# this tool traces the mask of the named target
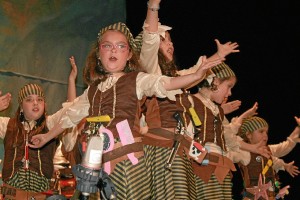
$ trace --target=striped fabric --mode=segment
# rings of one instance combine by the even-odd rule
[[[221,64],[217,65],[216,66],[212,68],[213,73],[215,74],[217,78],[227,78],[235,76],[235,74],[229,66],[223,62]]]
[[[117,164],[112,174],[110,174],[110,177],[114,184],[117,190],[118,194],[117,198],[121,200],[129,199],[132,200],[138,199],[136,200],[145,199],[150,199],[151,194],[149,185],[151,180],[149,175],[146,170],[144,157],[140,157],[139,160],[138,164],[134,165],[133,166],[130,160],[125,160]]]
[[[20,89],[18,97],[18,102],[21,103],[22,103],[23,100],[30,95],[37,95],[41,97],[45,98],[42,88],[39,85],[35,84],[28,84],[24,86]]]
[[[98,34],[98,42],[102,41],[101,40],[102,35],[108,30],[117,30],[123,33],[126,37],[127,38],[132,49],[136,49],[136,46],[134,38],[128,27],[123,23],[122,22],[118,22],[114,24],[112,24],[110,25],[101,29]]]
[[[151,192],[151,199],[155,200],[176,199],[183,199],[187,200],[192,199],[196,199],[196,193],[195,182],[190,161],[186,157],[183,159],[177,155],[172,165],[172,169],[171,171],[165,168],[165,166],[171,150],[167,148],[149,146],[145,146],[144,149],[146,164],[148,172],[151,176],[152,185]]]
[[[251,133],[261,128],[268,127],[268,123],[262,118],[255,116],[252,117],[244,119],[241,126],[238,134],[243,138],[244,138],[247,132],[249,132]]]
[[[202,180],[197,177],[194,178],[196,178],[197,198],[195,199],[208,200],[232,200],[232,192],[231,194],[232,186],[231,179],[230,175],[227,175],[224,180],[222,185],[221,185],[213,174],[212,176],[208,183],[204,183]]]
[[[143,31],[141,32],[135,37],[136,51],[136,52],[140,53],[141,51],[142,46],[143,42]]]
[[[41,192],[46,191],[48,190],[50,186],[49,187],[50,180],[45,177],[38,175],[38,173],[33,171],[23,169],[22,167],[18,172],[16,172],[12,178],[8,181],[7,180],[7,184],[13,187],[27,191],[34,192]]]

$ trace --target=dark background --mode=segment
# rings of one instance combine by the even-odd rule
[[[300,21],[299,4],[297,0],[289,1],[241,1],[235,0],[219,1],[181,0],[162,0],[159,12],[160,23],[173,27],[170,33],[174,44],[177,61],[181,68],[187,68],[194,65],[200,55],[210,56],[217,50],[214,39],[219,39],[221,43],[230,41],[239,43],[240,53],[228,55],[226,61],[236,73],[238,81],[232,92],[231,100],[239,99],[243,102],[241,108],[228,116],[228,119],[238,115],[252,106],[256,100],[259,104],[258,114],[269,122],[269,144],[276,144],[286,139],[296,126],[294,116],[300,117],[300,86],[298,65],[299,51]],[[145,19],[147,0],[127,0],[127,23],[135,37],[142,29],[142,25]],[[300,188],[300,177],[293,178],[286,172],[280,172],[279,176],[283,186],[289,184],[291,187],[285,199],[300,199],[297,195]],[[283,158],[287,163],[295,160],[295,165],[300,166],[299,152],[300,148],[299,143],[293,151]]]

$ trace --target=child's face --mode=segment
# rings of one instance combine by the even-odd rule
[[[219,104],[223,104],[221,103],[230,96],[232,95],[231,90],[234,86],[236,82],[236,78],[235,77],[231,77],[230,79],[225,80],[222,82],[221,83],[220,79],[215,79],[214,83],[217,87],[217,90],[212,92],[211,99],[213,101]]]
[[[169,62],[173,60],[173,57],[174,49],[173,45],[169,32],[166,31],[165,34],[165,38],[161,37],[160,43],[160,47],[159,47],[161,52],[164,56],[167,62]]]
[[[130,50],[129,45],[127,39],[124,34],[118,31],[110,30],[108,30],[102,35],[100,44],[99,49],[99,53],[101,62],[106,71],[112,73],[122,72],[126,66],[126,62],[131,58],[132,54]],[[112,47],[111,49],[107,47]]]
[[[251,133],[248,133],[247,136],[251,144],[256,144],[260,142],[261,141],[263,141],[263,144],[266,145],[267,145],[268,139],[268,127],[264,127],[259,129],[258,129]]]
[[[23,110],[24,115],[25,119],[30,121],[39,119],[43,114],[45,109],[45,103],[44,98],[37,95],[28,95],[22,102],[21,107]]]

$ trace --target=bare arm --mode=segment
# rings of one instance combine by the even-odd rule
[[[267,147],[268,146],[263,145],[263,141],[260,142],[256,144],[250,144],[243,141],[240,141],[240,148],[243,150],[259,154],[267,158],[269,158],[271,154]]]
[[[243,120],[244,119],[250,117],[251,117],[257,114],[258,104],[256,101],[253,106],[249,109],[243,113],[238,117],[236,122],[240,124],[242,124]]]
[[[46,134],[39,134],[32,137],[31,142],[33,144],[29,144],[29,147],[34,148],[39,148],[43,146],[52,139],[56,137],[65,130],[65,129],[60,126],[62,125],[58,123]]]
[[[159,9],[159,5],[161,0],[149,0],[147,6],[148,6],[146,18],[145,22],[149,25],[149,26],[145,28],[147,31],[152,32],[156,32],[158,29],[158,10],[155,9]]]
[[[76,97],[76,85],[77,71],[77,67],[76,65],[74,56],[72,56],[69,58],[70,62],[72,68],[70,74],[69,73],[68,84],[68,92],[67,97],[69,102],[73,101]]]

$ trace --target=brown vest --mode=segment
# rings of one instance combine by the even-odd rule
[[[189,94],[183,93],[185,94],[176,95],[176,101],[172,101],[167,98],[160,98],[152,97],[147,99],[146,104],[146,119],[149,129],[158,128],[174,128],[177,126],[177,122],[175,118],[173,116],[175,112],[179,112],[181,116],[182,117],[183,117],[183,113],[185,114],[186,123],[189,123],[190,119],[190,117],[188,113],[188,109],[190,106],[190,104],[187,97]]]
[[[24,153],[25,145],[24,136],[26,132],[23,127],[23,125],[18,125],[15,118],[11,118],[8,124],[6,134],[4,140],[4,147],[5,153],[2,174],[4,182],[8,180],[12,175],[18,171],[18,169],[23,167],[22,159],[24,158],[25,152]],[[56,147],[56,140],[52,140],[39,149],[35,149],[29,148],[29,169],[36,172],[42,176],[50,179],[53,174],[53,159]],[[29,132],[29,140],[30,142],[31,136]],[[19,130],[18,126],[23,128]],[[16,157],[15,154],[15,149],[16,151]],[[43,134],[42,132],[38,134]]]
[[[147,124],[149,128],[148,133],[144,135],[143,139],[143,143],[147,145],[163,147],[172,148],[175,140],[180,141],[180,145],[177,153],[183,157],[185,151],[185,154],[188,154],[192,139],[188,135],[184,134],[174,134],[175,129],[177,125],[177,121],[174,117],[175,112],[179,113],[185,126],[190,122],[190,117],[188,109],[191,105],[188,99],[189,94],[185,93],[176,96],[176,101],[172,101],[167,98],[159,98],[153,97],[145,102],[146,110],[145,115]]]
[[[268,159],[258,154],[250,153],[251,154],[251,158],[250,163],[246,166],[240,164],[241,172],[242,172],[246,188],[253,187],[258,185],[259,176],[262,172],[263,171],[263,167],[267,164]],[[275,173],[272,167],[273,166],[271,166],[265,175],[265,181],[266,185],[269,181],[272,181],[273,184],[275,180]],[[264,166],[263,166],[262,165],[262,161],[264,165]]]
[[[143,146],[141,142],[140,125],[141,110],[141,106],[142,100],[138,100],[136,92],[136,82],[137,72],[133,72],[126,74],[119,78],[115,85],[110,88],[104,92],[98,90],[99,81],[89,87],[88,96],[90,104],[89,116],[98,116],[99,110],[101,115],[109,115],[111,119],[110,125],[105,127],[111,131],[114,137],[114,149],[110,151],[103,154],[103,162],[113,161],[112,166],[112,171],[115,164],[123,160],[127,159],[127,154],[134,152],[139,152],[139,156],[140,158]],[[120,142],[120,139],[116,128],[116,124],[124,120],[127,119],[132,132],[134,138],[136,142],[135,143],[123,146]],[[113,112],[116,115],[113,119]]]
[[[98,82],[90,86],[88,93],[89,103],[90,101],[89,117],[98,116],[99,110],[101,115],[109,115],[112,120],[113,120],[110,124],[107,128],[112,131],[115,139],[118,135],[116,128],[116,124],[121,121],[127,119],[132,132],[134,136],[139,136],[139,118],[141,114],[141,107],[140,102],[137,98],[136,89],[136,81],[137,73],[133,72],[124,75],[120,77],[116,84],[116,88],[115,95],[113,87],[110,88],[104,92],[97,90]],[[115,118],[113,119],[113,111],[115,114]],[[114,100],[116,104],[114,107]],[[115,106],[115,112],[113,110]]]
[[[224,150],[226,150],[222,123],[224,118],[224,114],[223,110],[219,105],[219,114],[218,116],[214,116],[211,110],[204,105],[202,101],[197,98],[193,96],[195,110],[199,117],[202,124],[200,128],[199,139],[200,142],[205,145],[206,142],[210,142],[214,143],[215,134],[214,134],[216,131],[216,144],[222,148]]]

